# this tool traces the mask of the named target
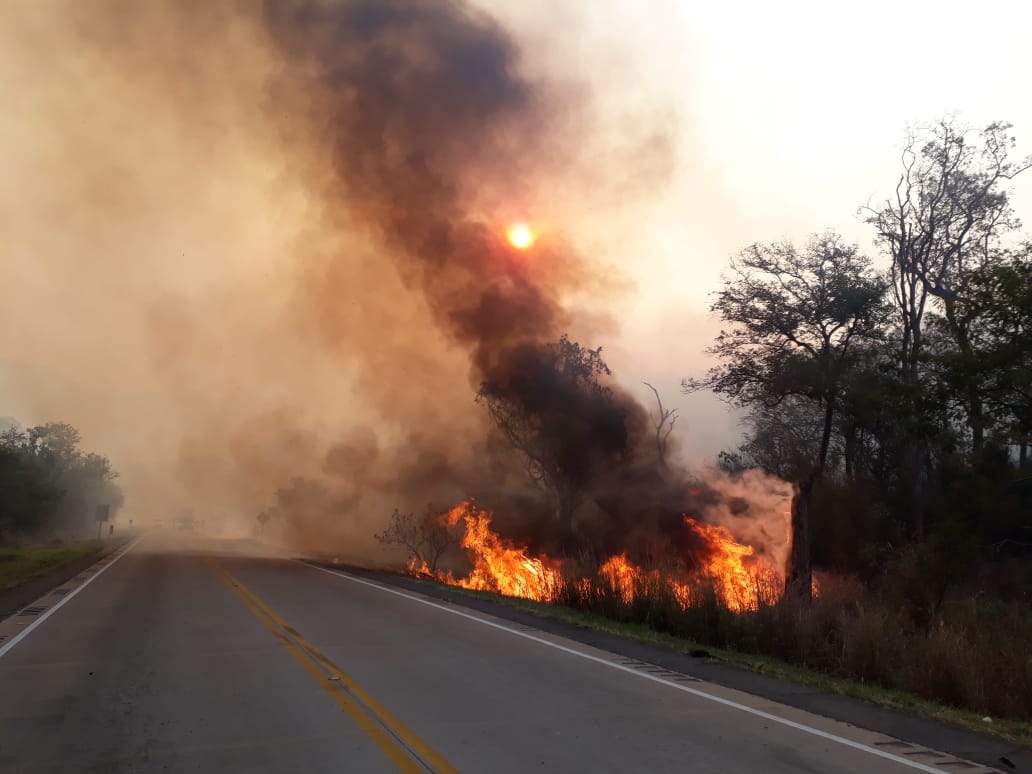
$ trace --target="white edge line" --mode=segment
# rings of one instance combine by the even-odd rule
[[[679,690],[684,692],[818,737],[833,742],[921,771],[933,774],[944,774],[942,769],[933,767],[800,723],[718,696],[622,665],[545,639],[399,590],[338,571],[318,566],[301,560],[296,561],[313,569],[356,583],[378,589],[523,638],[589,661]]]
[[[123,556],[135,547],[145,537],[141,535],[121,550],[104,566],[97,571],[79,586],[46,611],[4,645],[0,647],[0,659],[15,646],[49,618],[101,575]],[[12,617],[19,614],[15,613]]]

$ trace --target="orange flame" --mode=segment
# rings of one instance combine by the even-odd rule
[[[452,527],[462,520],[465,527],[461,542],[474,567],[465,578],[455,578],[447,574],[440,579],[467,589],[494,591],[507,595],[547,602],[553,598],[561,580],[559,564],[543,556],[536,558],[528,556],[525,547],[518,547],[490,530],[491,514],[478,508],[470,501],[453,508],[443,516],[444,522]]]
[[[704,524],[686,516],[685,523],[706,542],[707,548],[702,557],[699,572],[713,583],[714,589],[729,609],[739,612],[758,609],[761,599],[764,575],[772,572],[772,568],[755,558],[755,548],[736,542],[729,530],[721,526]]]
[[[608,582],[619,595],[625,603],[630,604],[638,591],[643,575],[643,571],[628,560],[626,554],[618,554],[610,557],[599,569],[599,575]]]
[[[706,543],[702,558],[668,572],[640,567],[629,560],[626,554],[612,555],[599,568],[597,578],[612,588],[624,603],[629,604],[647,589],[665,585],[682,606],[689,606],[711,587],[723,605],[736,613],[757,609],[763,601],[775,602],[780,592],[780,578],[766,562],[755,555],[755,548],[737,542],[725,527],[707,525],[685,516],[685,523]],[[463,525],[461,544],[473,567],[465,577],[457,577],[448,572],[431,573],[428,567],[410,563],[409,570],[416,574],[432,575],[439,581],[469,589],[491,591],[537,601],[554,601],[564,581],[563,563],[543,555],[530,556],[526,548],[503,538],[491,530],[491,514],[479,508],[472,501],[459,504],[440,517],[449,526]],[[585,591],[591,588],[592,580],[583,578],[576,582],[576,588]]]

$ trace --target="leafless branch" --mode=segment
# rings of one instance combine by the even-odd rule
[[[666,467],[666,456],[669,438],[678,417],[678,409],[665,409],[657,389],[647,381],[642,383],[654,393],[659,411],[653,422],[656,433],[655,437],[658,459],[661,466]]]

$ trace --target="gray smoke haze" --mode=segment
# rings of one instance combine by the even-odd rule
[[[12,260],[0,267],[6,324],[0,338],[8,364],[8,393],[35,415],[60,415],[107,442],[136,511],[170,516],[186,506],[209,514],[209,521],[250,528],[255,513],[278,498],[293,514],[291,538],[303,546],[367,546],[371,531],[394,506],[447,505],[484,489],[523,488],[522,471],[498,453],[471,395],[484,378],[509,378],[529,348],[562,334],[595,346],[616,329],[605,308],[626,290],[620,274],[574,250],[560,222],[546,218],[612,166],[614,206],[627,207],[661,185],[674,149],[661,127],[621,151],[620,131],[596,123],[590,93],[572,77],[529,66],[516,42],[486,14],[460,2],[278,2],[264,3],[88,2],[5,6],[0,57],[12,112],[0,124],[11,172],[0,183],[0,222]],[[542,236],[535,250],[520,255],[505,243],[504,228],[517,218],[536,221]],[[636,402],[623,397],[635,428],[644,421]]]

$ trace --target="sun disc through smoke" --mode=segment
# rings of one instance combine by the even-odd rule
[[[535,240],[535,235],[529,226],[525,223],[516,223],[511,226],[508,231],[508,240],[512,246],[518,249],[523,250],[527,249],[532,246]]]

